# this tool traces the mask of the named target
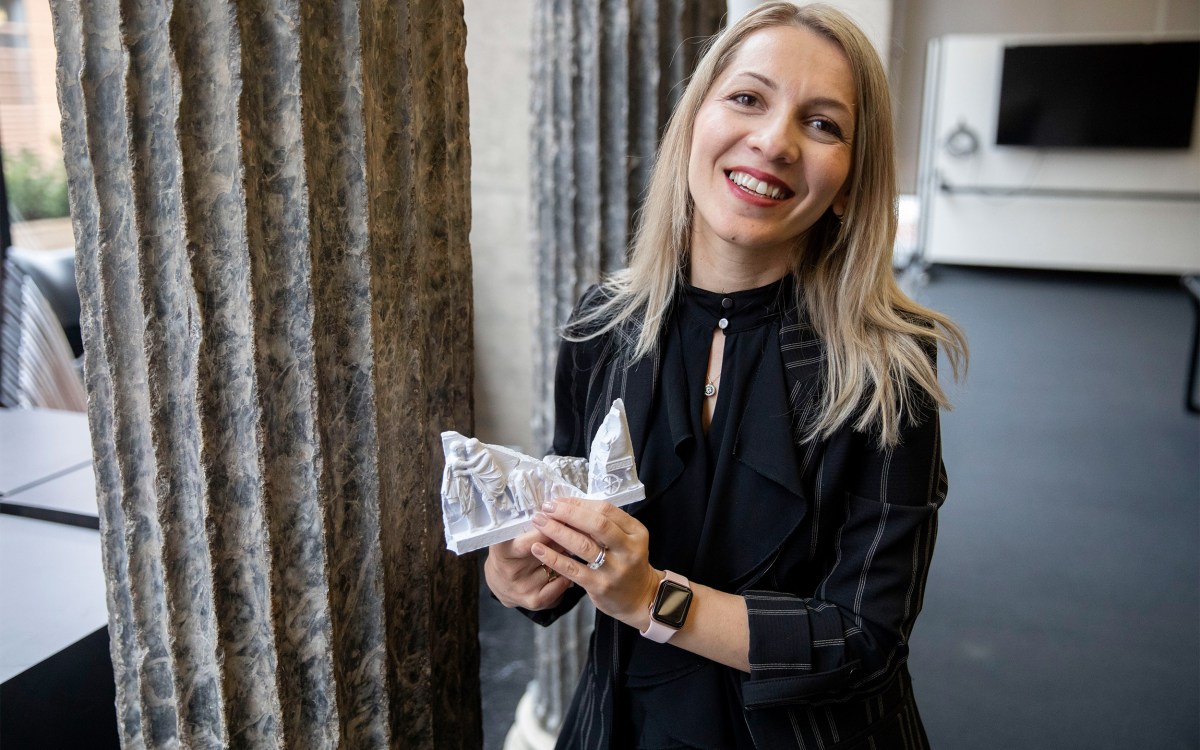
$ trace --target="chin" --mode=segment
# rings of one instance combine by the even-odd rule
[[[748,232],[731,232],[723,238],[728,244],[748,252],[759,254],[768,253],[774,253],[789,255],[799,237],[781,238],[777,236],[766,236]]]

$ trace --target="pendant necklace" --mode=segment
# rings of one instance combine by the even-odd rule
[[[717,385],[721,377],[719,374],[715,379],[706,382],[704,389],[704,393],[705,397],[713,397],[717,392]]]

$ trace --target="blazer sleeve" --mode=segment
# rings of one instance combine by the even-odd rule
[[[810,597],[775,591],[750,590],[745,592],[750,634],[750,676],[743,681],[743,705],[748,709],[787,705],[842,702],[862,698],[884,689],[907,659],[909,632],[921,607],[937,526],[937,512],[946,497],[947,479],[941,456],[937,407],[925,401],[917,424],[904,426],[898,446],[877,450],[865,435],[853,434],[839,445],[832,441],[825,454],[832,461],[845,460],[847,480],[820,499],[825,503],[842,505],[841,523],[834,531],[831,566]]]

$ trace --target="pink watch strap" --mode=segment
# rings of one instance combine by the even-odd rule
[[[679,631],[653,618],[653,611],[654,603],[650,607],[651,615],[648,627],[639,633],[643,636],[659,643],[666,643]],[[691,589],[688,578],[668,570],[664,573],[664,580]]]

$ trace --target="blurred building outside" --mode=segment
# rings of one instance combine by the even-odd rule
[[[66,182],[61,145],[60,118],[55,87],[55,53],[50,9],[47,0],[0,0],[0,146],[3,150],[4,170],[10,206],[14,247],[30,250],[60,250],[74,246],[66,199]]]

